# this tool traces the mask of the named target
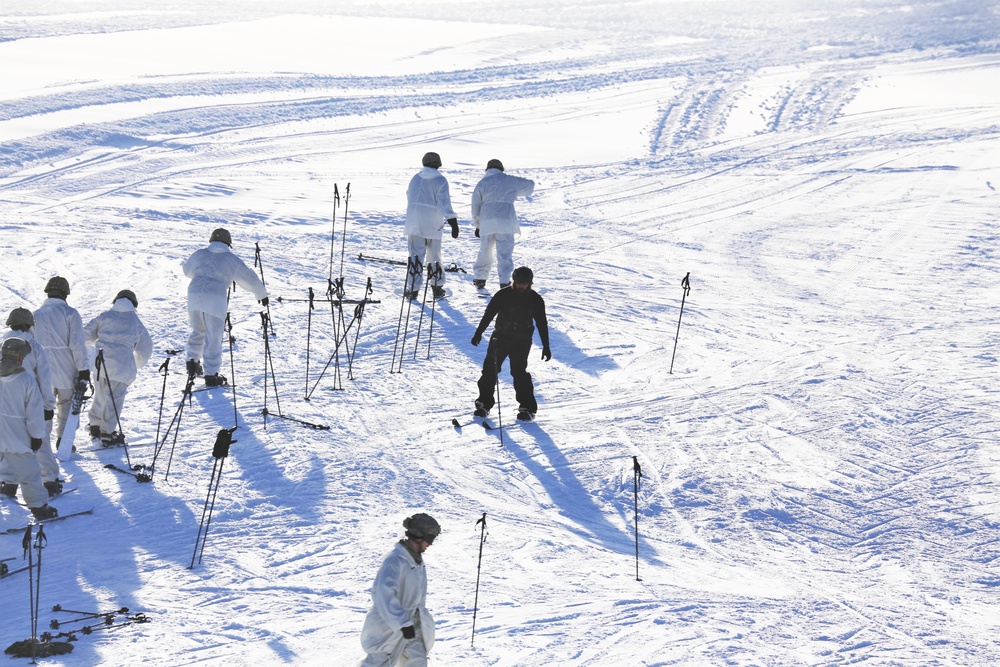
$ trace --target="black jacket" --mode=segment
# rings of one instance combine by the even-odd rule
[[[476,331],[476,336],[482,336],[492,320],[496,318],[493,336],[503,339],[516,340],[531,340],[536,326],[544,349],[549,346],[548,330],[544,300],[539,294],[530,288],[525,293],[520,293],[513,286],[498,291],[490,301]]]

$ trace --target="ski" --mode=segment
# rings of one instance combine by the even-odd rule
[[[388,258],[370,256],[359,253],[357,259],[361,261],[369,261],[385,263],[406,266],[408,261]]]
[[[29,569],[29,566],[26,565],[15,569],[8,569],[5,563],[0,566],[0,579],[6,578]]]
[[[33,521],[21,526],[0,531],[0,535],[7,535],[25,531],[30,526],[40,526],[59,521],[73,517],[92,513],[94,508],[92,507],[88,509],[64,514],[48,519]]]
[[[146,471],[145,466],[137,468],[138,471],[134,472],[120,467],[114,464],[106,464],[103,468],[131,476],[138,482],[143,483],[148,482],[152,482],[152,469]]]
[[[68,487],[64,486],[62,491],[54,496],[50,496],[49,500],[51,501],[73,492],[79,488],[76,486]],[[18,500],[17,503],[24,507],[28,506],[22,501]]]

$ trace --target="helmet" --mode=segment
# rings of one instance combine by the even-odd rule
[[[404,520],[403,525],[406,530],[406,536],[410,538],[426,540],[428,543],[432,543],[436,537],[440,534],[441,530],[440,526],[436,520],[428,514],[422,513],[418,513]]]
[[[113,299],[113,303],[118,300],[123,298],[127,299],[131,302],[134,307],[138,306],[137,298],[134,292],[128,289],[124,289],[119,292]]]
[[[532,284],[533,280],[533,273],[531,269],[525,266],[521,266],[514,270],[512,276],[512,281],[515,283],[528,284]]]
[[[34,325],[34,319],[31,311],[23,307],[19,307],[12,310],[9,315],[6,324],[11,327],[19,325],[30,327]]]
[[[488,161],[486,169],[488,170],[494,168],[504,172],[504,167],[502,162],[498,159],[492,159]]]
[[[442,167],[442,162],[440,157],[438,153],[434,152],[427,152],[422,159],[422,165],[427,167],[438,168]]]
[[[232,240],[230,232],[223,228],[219,228],[214,230],[210,238],[210,242],[220,241],[224,243],[228,246],[232,247]]]
[[[4,357],[17,357],[22,359],[31,352],[31,347],[29,343],[21,338],[13,337],[4,340],[0,353]]]
[[[67,279],[59,276],[51,277],[46,285],[44,290],[47,294],[50,292],[58,292],[67,297],[70,293],[70,287]]]

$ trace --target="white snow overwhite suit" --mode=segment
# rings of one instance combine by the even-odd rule
[[[44,347],[50,361],[52,386],[57,402],[57,437],[61,437],[69,414],[72,395],[81,371],[90,371],[90,358],[85,339],[82,320],[77,310],[67,304],[66,300],[50,297],[45,300],[40,308],[33,313],[34,321],[33,331],[35,339]]]
[[[495,252],[499,282],[502,287],[509,284],[514,267],[512,258],[516,235],[520,235],[520,228],[513,202],[520,196],[531,196],[535,185],[532,180],[507,174],[499,168],[489,168],[473,191],[471,209],[474,226],[478,230],[480,239],[480,250],[474,266],[474,280],[487,280],[492,265]]]
[[[96,368],[92,376],[94,387],[94,400],[89,414],[90,424],[98,426],[102,434],[115,432],[129,386],[136,378],[138,369],[148,362],[152,354],[152,342],[149,333],[138,317],[135,307],[128,298],[119,298],[114,301],[112,308],[97,316],[84,327],[86,341],[102,353],[104,368]]]
[[[55,412],[56,408],[56,399],[52,387],[50,362],[44,347],[38,342],[30,331],[20,331],[10,330],[4,334],[3,340],[10,338],[19,338],[29,343],[31,350],[24,358],[22,362],[22,367],[34,376],[43,402],[43,410]],[[42,447],[35,454],[41,467],[42,477],[42,482],[50,482],[58,480],[60,471],[51,446],[51,438],[52,422],[48,420],[45,423],[45,434]],[[6,481],[4,462],[0,461],[0,481]]]
[[[242,260],[231,252],[228,245],[220,241],[213,241],[205,248],[199,249],[183,263],[184,274],[191,279],[188,289],[188,309],[191,328],[186,351],[189,359],[203,360],[205,376],[217,374],[221,366],[221,344],[226,315],[228,311],[227,292],[229,285],[233,282],[253,293],[256,299],[261,300],[267,297],[267,291],[262,281]]]
[[[361,638],[362,647],[368,655],[358,667],[426,667],[427,655],[433,646],[435,638],[434,620],[425,607],[427,584],[426,572],[422,562],[418,563],[401,540],[385,558],[376,576],[371,593],[373,606],[365,618]],[[417,635],[412,639],[403,638],[401,628],[413,625]]]
[[[42,397],[33,374],[24,370],[22,366],[10,362],[5,358],[0,364],[0,451],[5,463],[5,482],[17,482],[20,486],[25,503],[31,508],[46,506],[49,495],[42,483],[40,466],[35,453],[31,448],[31,438],[43,439],[46,431]]]
[[[424,166],[410,181],[407,191],[407,208],[404,232],[407,236],[408,256],[412,262],[416,257],[420,262],[419,270],[411,273],[407,286],[407,290],[415,290],[421,285],[423,275],[427,274],[428,266],[434,266],[436,277],[432,284],[443,285],[445,281],[441,267],[442,255],[442,230],[447,220],[457,218],[451,203],[447,179],[436,168]]]

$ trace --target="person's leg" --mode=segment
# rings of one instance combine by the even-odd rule
[[[426,258],[427,266],[434,266],[435,278],[431,283],[435,286],[443,286],[445,282],[445,275],[442,264],[442,239],[426,239]]]
[[[202,359],[203,351],[206,338],[206,329],[205,314],[203,311],[189,310],[189,314],[190,332],[186,348],[187,359],[192,359],[200,363]]]
[[[525,410],[532,413],[537,413],[537,403],[534,395],[531,375],[527,371],[527,362],[532,342],[528,340],[513,345],[509,356],[510,371],[513,381],[516,399],[520,410]]]
[[[30,508],[38,508],[47,504],[49,495],[42,483],[40,466],[33,452],[26,453],[5,453],[4,457],[8,463],[8,470],[20,487],[25,504]]]
[[[498,278],[501,286],[510,284],[512,274],[514,269],[512,256],[515,243],[515,238],[513,234],[495,234]]]
[[[225,319],[206,313],[203,315],[205,326],[205,342],[203,360],[205,376],[218,374],[221,367],[222,355],[222,338],[224,333]]]
[[[475,280],[487,280],[493,265],[493,259],[495,244],[495,240],[493,235],[487,235],[480,238],[480,247],[478,255],[473,268],[473,275]]]
[[[408,269],[409,273],[407,279],[407,289],[411,291],[417,291],[422,284],[423,275],[426,271],[425,259],[426,247],[425,238],[415,235],[407,235],[408,258],[411,263]]]
[[[57,422],[56,429],[57,438],[61,437],[65,429],[66,422],[70,413],[73,390],[73,388],[54,388],[54,392],[57,404],[56,409],[56,418]]]

